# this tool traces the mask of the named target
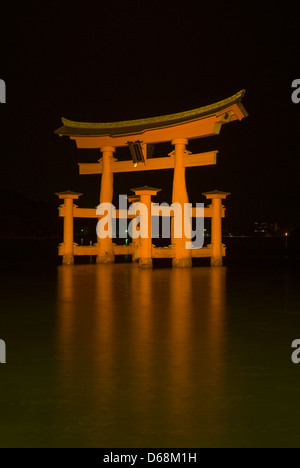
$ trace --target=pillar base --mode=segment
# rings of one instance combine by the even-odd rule
[[[211,266],[223,266],[223,260],[222,256],[220,257],[211,257]]]
[[[192,259],[191,257],[187,257],[177,258],[176,257],[172,259],[172,266],[178,268],[187,268],[192,267]]]
[[[151,269],[153,267],[153,263],[152,258],[140,258],[139,261],[139,267],[145,269]]]
[[[115,262],[115,255],[107,252],[103,255],[102,254],[97,256],[96,261],[97,264],[111,264]]]
[[[64,255],[63,257],[62,264],[65,265],[73,265],[74,263],[74,256],[70,254],[68,255]]]
[[[138,244],[134,244],[132,243],[131,245],[133,249],[132,258],[132,263],[138,263],[139,261],[139,257],[138,259],[137,254]]]

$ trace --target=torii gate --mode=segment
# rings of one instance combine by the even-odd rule
[[[217,150],[193,155],[186,148],[189,139],[194,139],[219,134],[223,124],[242,119],[248,115],[241,101],[245,91],[243,90],[233,96],[217,103],[189,111],[152,118],[108,123],[88,123],[72,121],[62,118],[63,126],[54,132],[61,136],[66,136],[75,141],[78,148],[99,148],[102,156],[97,163],[79,163],[79,174],[102,174],[100,197],[100,203],[113,203],[113,173],[122,172],[134,172],[167,169],[174,168],[172,203],[178,203],[182,205],[189,202],[186,186],[185,173],[185,168],[216,164]],[[215,251],[219,252],[214,261],[213,248],[208,255],[191,252],[185,248],[186,237],[172,239],[172,255],[164,255],[173,258],[173,266],[191,266],[192,256],[210,256],[214,265],[222,264],[222,257],[225,253],[218,235],[214,235],[215,243]],[[98,239],[98,244],[94,247],[98,263],[112,263],[119,247],[115,246],[111,238]],[[153,144],[171,141],[175,148],[168,156],[151,159],[150,155]],[[118,161],[113,157],[117,147],[129,146],[132,159],[127,161]],[[213,192],[205,194],[211,200],[226,198],[226,192]],[[60,254],[64,256],[65,263],[72,263],[72,257],[76,252],[69,247],[69,260],[66,260],[63,245]],[[142,265],[152,264],[152,257],[141,261]],[[225,215],[223,211],[212,209],[211,216],[218,211],[220,218]],[[94,214],[90,216],[81,209],[82,217],[98,217]],[[79,252],[80,247],[76,247],[77,255],[88,255]],[[60,216],[65,216],[66,223],[66,212],[61,210]],[[59,193],[59,197],[64,200],[64,193]],[[214,225],[219,227],[220,222],[215,222]],[[78,198],[74,193],[71,198]],[[67,196],[66,201],[71,197]]]

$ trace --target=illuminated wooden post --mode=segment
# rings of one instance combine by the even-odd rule
[[[140,237],[136,238],[133,238],[132,241],[133,251],[132,258],[132,262],[134,263],[138,262],[137,253],[137,249],[140,242]],[[128,197],[128,201],[130,204],[138,202],[140,202],[140,197],[133,195]],[[131,222],[132,222],[133,231],[134,230],[138,230],[137,227],[137,218],[133,218]]]
[[[211,241],[212,247],[211,266],[223,266],[222,245],[222,208],[223,208],[221,200],[226,198],[231,193],[214,190],[216,191],[202,193],[206,198],[212,200],[212,207],[211,230]]]
[[[64,214],[64,237],[62,246],[63,248],[63,259],[62,263],[65,265],[70,265],[74,264],[74,250],[73,227],[73,200],[78,198],[83,194],[70,191],[63,192],[55,193],[59,198],[64,200],[64,204],[62,206]]]
[[[151,196],[154,195],[154,196],[161,190],[154,188],[145,186],[140,188],[132,189],[136,196],[140,196],[140,202],[147,208],[147,213],[144,212],[144,216],[147,216],[147,230],[141,225],[143,222],[143,213],[141,213],[140,233],[141,233],[140,239],[139,250],[139,264],[140,268],[152,268],[152,243],[151,220]],[[145,210],[141,207],[141,211]],[[145,217],[144,220],[145,223]]]
[[[100,199],[100,203],[108,203],[112,204],[113,198],[113,174],[112,170],[113,154],[115,151],[115,147],[111,146],[105,146],[101,148],[102,158],[98,161],[102,161],[103,168],[101,182]],[[113,240],[109,236],[104,239],[98,238],[98,245],[99,249],[97,257],[97,263],[113,263],[115,259],[113,247]]]
[[[177,203],[181,205],[182,215],[182,234],[180,238],[174,238],[174,216],[172,219],[172,242],[175,246],[175,257],[172,261],[172,265],[175,267],[192,267],[192,253],[190,249],[186,249],[186,240],[190,241],[191,239],[185,236],[184,221],[184,204],[189,202],[186,186],[185,172],[184,157],[189,154],[186,150],[186,145],[188,144],[188,140],[183,138],[172,139],[172,143],[175,147],[175,150],[170,154],[175,156],[175,160],[173,184],[172,203]]]

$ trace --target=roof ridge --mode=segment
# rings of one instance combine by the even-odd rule
[[[241,100],[245,93],[244,89],[228,98],[209,105],[187,111],[142,119],[111,122],[104,122],[100,123],[90,122],[80,122],[69,120],[65,118],[62,118],[63,125],[69,128],[105,129],[112,129],[135,126],[167,122],[171,124],[174,119],[174,123],[179,119],[190,118],[211,112],[221,110],[222,108]]]

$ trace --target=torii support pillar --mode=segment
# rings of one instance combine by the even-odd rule
[[[144,205],[148,209],[143,213],[139,212],[141,216],[140,231],[139,258],[139,268],[152,268],[153,264],[152,259],[152,237],[151,214],[151,196],[156,194],[161,190],[146,186],[141,188],[131,189],[135,194],[135,195],[140,197],[140,203]],[[141,226],[143,222],[143,215],[144,217],[144,225]],[[140,210],[144,209],[142,206]],[[145,223],[146,219],[147,215],[147,222]]]
[[[136,237],[138,238],[132,239],[133,252],[132,257],[132,262],[135,263],[139,261],[137,257],[137,250],[140,243],[140,237]],[[140,202],[140,198],[139,196],[131,195],[133,196],[128,196],[128,202],[131,204],[135,203]],[[138,221],[137,223],[137,218],[133,218],[132,221],[131,220],[133,230],[137,231],[138,230],[137,227]]]
[[[104,203],[108,203],[112,204],[113,198],[113,174],[112,169],[113,155],[115,151],[115,147],[110,146],[106,146],[101,148],[102,155],[103,169],[101,181],[100,200],[100,204]],[[96,261],[98,263],[114,263],[115,258],[114,253],[113,245],[113,241],[111,237],[107,237],[103,239],[98,238],[98,253]]]
[[[73,200],[78,198],[83,194],[79,193],[70,191],[63,192],[55,193],[59,198],[64,200],[64,234],[63,245],[64,252],[62,264],[66,265],[70,265],[74,264],[74,250],[73,227]]]
[[[188,139],[178,138],[172,140],[172,144],[175,146],[175,150],[170,154],[175,156],[175,162],[173,183],[172,204],[181,204],[182,214],[184,214],[184,204],[189,203],[186,185],[184,160],[183,160],[185,155],[189,154],[186,150],[186,146],[188,143]],[[175,258],[173,258],[172,263],[173,267],[192,267],[192,253],[190,249],[186,249],[186,242],[191,241],[190,237],[185,236],[184,216],[182,216],[182,234],[180,238],[174,238],[174,216],[172,220],[172,244],[175,245]]]
[[[211,236],[212,251],[211,262],[211,266],[223,266],[222,247],[222,208],[223,208],[221,200],[226,198],[231,193],[214,190],[216,191],[202,193],[206,198],[212,200]]]

